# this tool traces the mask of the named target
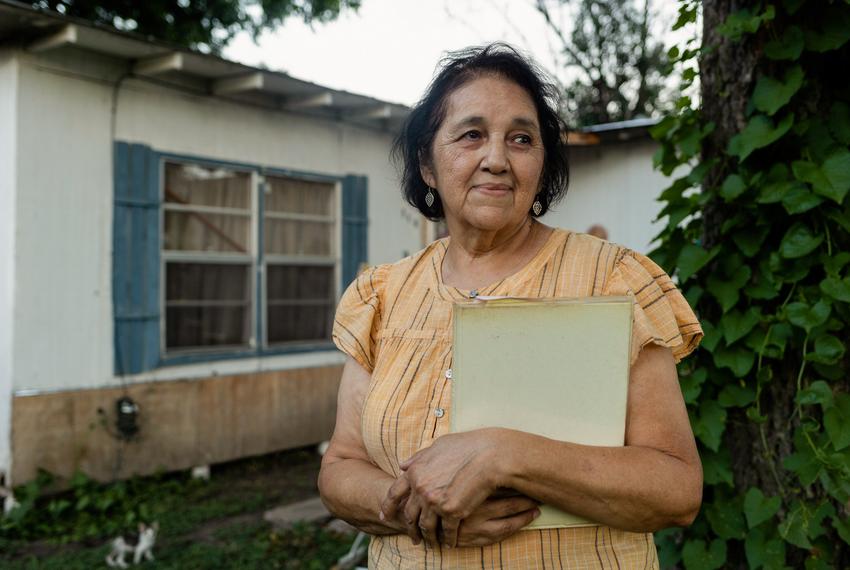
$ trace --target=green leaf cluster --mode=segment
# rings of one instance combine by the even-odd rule
[[[705,334],[699,350],[680,365],[681,387],[703,462],[705,487],[702,513],[689,530],[659,533],[657,540],[663,566],[682,565],[688,570],[746,566],[755,569],[848,567],[850,560],[850,308],[850,79],[837,70],[850,61],[850,0],[777,0],[743,3],[747,7],[731,14],[718,30],[724,42],[741,43],[757,51],[750,97],[737,132],[718,134],[716,127],[692,99],[682,98],[675,113],[663,118],[650,132],[661,145],[653,160],[657,169],[674,178],[660,196],[662,228],[651,256],[677,279],[684,295],[699,315]],[[667,53],[684,70],[718,45],[694,45],[693,39]],[[753,436],[757,456],[741,458],[742,449],[755,449],[730,442],[728,430],[743,423]],[[701,4],[692,0],[681,0],[677,29],[694,28]],[[768,474],[756,486],[740,466],[749,463]],[[782,392],[792,394],[784,409],[774,396]]]
[[[361,0],[151,0],[139,1],[117,0],[29,0],[34,7],[52,10],[68,16],[86,19],[101,25],[133,32],[206,52],[218,53],[241,31],[247,31],[256,39],[264,31],[273,29],[288,18],[297,17],[309,24],[334,20],[342,12],[349,9],[358,10]]]

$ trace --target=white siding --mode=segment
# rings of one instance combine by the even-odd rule
[[[639,141],[607,144],[595,147],[575,147],[570,150],[571,180],[566,198],[544,217],[544,223],[581,232],[586,231],[592,224],[601,224],[608,230],[609,240],[643,253],[650,251],[650,241],[659,233],[663,226],[653,222],[661,208],[657,198],[670,181],[652,167],[652,156],[658,144],[650,140]]]
[[[361,174],[369,177],[369,262],[388,262],[420,247],[418,227],[398,215],[402,205],[394,172],[387,159],[391,138],[387,133],[192,94],[131,78],[120,85],[115,125],[110,122],[115,79],[120,75],[113,64],[95,56],[70,52],[63,55],[27,55],[20,60],[18,115],[20,130],[18,141],[17,266],[13,349],[15,356],[14,389],[17,393],[114,386],[111,285],[112,163],[112,128],[117,140],[147,144],[154,150],[334,175]],[[256,369],[258,364],[249,359],[235,367]],[[326,353],[327,363],[338,361],[336,353]],[[133,380],[160,379],[143,375]],[[164,375],[179,378],[179,370]],[[209,365],[210,374],[222,365]],[[194,366],[188,376],[200,374]]]
[[[13,52],[0,51],[0,471],[10,474],[11,412],[11,402],[14,359],[13,336],[15,320],[15,232],[16,168],[16,142],[17,130],[16,111],[18,66]]]

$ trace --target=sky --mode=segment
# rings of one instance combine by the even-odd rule
[[[431,78],[439,60],[446,51],[502,39],[527,52],[549,71],[559,69],[545,22],[535,9],[531,0],[363,0],[358,12],[345,13],[337,20],[325,25],[317,24],[313,30],[298,19],[291,19],[275,31],[263,33],[256,45],[248,34],[238,35],[224,51],[224,57],[250,65],[286,72],[295,77],[333,88],[375,97],[386,101],[411,105],[418,100]]]

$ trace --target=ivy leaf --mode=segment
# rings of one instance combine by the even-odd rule
[[[714,502],[706,507],[705,512],[712,529],[719,537],[726,539],[736,539],[740,540],[745,537],[747,529],[740,506],[740,502],[734,500],[726,501],[719,499],[715,499]]]
[[[788,213],[792,215],[803,213],[821,204],[824,199],[808,190],[807,186],[800,184],[794,184],[792,188],[783,196],[782,201],[783,206]]]
[[[841,252],[836,255],[823,255],[821,258],[821,262],[823,263],[828,274],[834,275],[838,275],[841,270],[850,260],[850,252]]]
[[[790,512],[779,526],[779,533],[786,541],[800,548],[811,549],[812,545],[807,536],[808,521],[806,519],[806,512],[804,506],[798,505],[799,506]]]
[[[710,352],[714,352],[715,348],[722,337],[721,331],[713,326],[711,322],[707,320],[701,323],[702,325],[704,336],[700,346]]]
[[[713,485],[725,484],[733,488],[733,474],[731,470],[731,460],[728,449],[724,449],[719,452],[703,451],[700,454],[702,461],[705,484]]]
[[[727,345],[730,345],[739,339],[745,336],[758,324],[760,317],[758,310],[754,308],[750,308],[745,314],[737,310],[724,314],[720,321],[721,328]]]
[[[720,250],[719,246],[715,247],[710,252],[697,245],[693,244],[688,244],[683,247],[678,259],[677,265],[678,269],[678,276],[682,283],[698,271],[713,259]]]
[[[766,43],[764,48],[765,54],[769,59],[778,60],[797,60],[803,51],[804,45],[804,35],[801,29],[796,26],[790,26],[785,30],[780,39],[770,41]]]
[[[850,206],[844,208],[844,212],[830,211],[827,214],[830,219],[838,224],[842,227],[845,231],[850,232]]]
[[[742,194],[746,189],[746,184],[741,176],[737,174],[730,174],[724,181],[720,189],[720,195],[727,201],[732,200]]]
[[[821,291],[832,298],[846,303],[850,303],[850,278],[839,279],[835,277],[829,277],[820,282],[820,287]]]
[[[726,416],[726,412],[716,401],[710,400],[705,400],[700,406],[699,411],[699,415],[693,423],[694,434],[712,451],[718,451],[721,442],[721,438],[725,428]]]
[[[839,393],[834,398],[834,406],[825,411],[824,416],[824,426],[829,437],[836,451],[840,451],[850,445],[850,395]]]
[[[730,14],[717,28],[717,32],[722,35],[727,37],[733,41],[738,41],[742,35],[756,33],[762,22],[762,18],[759,14],[754,14],[748,9],[742,9]]]
[[[826,529],[822,524],[825,518],[834,516],[836,511],[832,504],[830,504],[827,500],[819,505],[812,517],[808,521],[808,526],[807,535],[811,538],[815,539],[826,533]]]
[[[806,486],[810,485],[816,480],[822,469],[822,465],[810,451],[798,451],[786,457],[783,461],[783,466],[797,475],[802,485]]]
[[[780,244],[780,252],[783,257],[791,259],[798,258],[807,255],[820,245],[825,236],[813,233],[808,226],[801,222],[797,222],[785,233]]]
[[[754,256],[759,250],[766,237],[769,232],[769,228],[765,226],[754,227],[750,226],[734,233],[732,239],[745,256],[750,257]]]
[[[755,392],[750,388],[734,384],[728,384],[722,389],[718,395],[718,402],[723,408],[738,407],[745,407],[755,400]]]
[[[781,497],[775,497],[767,498],[761,490],[755,487],[751,487],[746,493],[744,501],[744,511],[748,524],[751,529],[768,520],[774,516],[778,511],[781,505]]]
[[[714,364],[720,368],[727,368],[732,371],[736,378],[744,378],[753,366],[755,357],[754,351],[741,347],[730,348],[725,347],[716,350],[713,354]]]
[[[767,203],[772,203],[781,202],[785,196],[797,188],[805,187],[797,181],[786,180],[769,183],[765,185],[761,188],[757,202],[762,204]]]
[[[756,424],[761,424],[765,423],[768,419],[766,415],[760,413],[757,407],[751,405],[746,411],[746,417],[751,421]]]
[[[769,341],[768,339],[769,344],[777,347],[784,352],[787,342],[793,335],[793,329],[788,323],[776,323],[772,325]]]
[[[833,199],[836,203],[841,204],[848,191],[850,191],[850,150],[845,148],[841,148],[832,153],[824,162],[821,169],[829,183],[829,187],[820,188],[814,187],[817,192],[824,195],[829,198]]]
[[[776,126],[770,118],[764,115],[757,115],[752,118],[740,133],[730,139],[727,151],[730,155],[739,157],[739,161],[743,161],[754,151],[769,145],[783,136],[790,128],[794,120],[794,114],[792,113],[783,118]]]
[[[757,82],[753,94],[753,103],[756,109],[771,115],[788,103],[793,95],[799,90],[803,83],[804,74],[801,65],[795,65],[786,72],[782,81],[766,76],[761,76]]]
[[[817,52],[824,52],[837,49],[850,39],[850,16],[845,9],[838,8],[822,9],[820,13],[820,29],[806,29],[804,35],[806,49]]]
[[[833,394],[827,383],[821,379],[812,383],[806,388],[798,392],[796,397],[795,402],[801,405],[811,405],[820,404],[825,410],[833,405]]]
[[[846,520],[842,520],[843,517],[833,516],[832,519],[832,524],[838,533],[840,537],[846,544],[850,544],[850,519]]]
[[[815,192],[832,200],[840,205],[850,189],[850,151],[845,148],[841,148],[832,152],[823,162],[821,166],[805,160],[796,160],[791,164],[791,168],[794,172],[794,177],[801,181],[811,184]]]
[[[850,107],[846,104],[842,102],[835,102],[831,108],[829,119],[829,128],[832,133],[839,142],[844,145],[850,145]]]
[[[706,544],[704,540],[689,540],[685,542],[682,552],[683,559],[686,570],[714,570],[722,567],[726,563],[727,549],[725,541],[721,539],[715,539],[707,549]]]
[[[716,274],[712,274],[709,278],[707,284],[707,290],[717,299],[724,313],[737,304],[739,297],[739,292],[749,280],[752,274],[748,266],[744,265],[740,265],[729,279],[725,279]]]
[[[808,333],[814,328],[826,322],[831,311],[830,306],[820,299],[814,306],[810,306],[803,302],[798,302],[790,303],[786,308],[789,321],[793,324],[803,329]]]
[[[684,400],[685,400],[686,404],[691,404],[695,403],[697,398],[700,394],[702,385],[707,377],[707,371],[703,368],[701,368],[688,375],[680,375],[680,384]]]
[[[768,569],[781,568],[785,568],[785,542],[779,538],[766,539],[764,531],[759,528],[751,530],[747,535],[745,542],[745,552],[750,568],[755,569],[762,567]]]
[[[814,185],[822,185],[828,182],[816,164],[810,161],[803,160],[800,160],[792,162],[792,172],[797,180]]]
[[[806,360],[817,362],[823,364],[834,364],[838,362],[845,353],[845,348],[842,342],[833,335],[826,334],[818,337],[815,341],[815,351],[806,355]]]

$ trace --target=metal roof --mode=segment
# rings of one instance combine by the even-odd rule
[[[283,110],[327,117],[365,126],[391,131],[397,129],[410,111],[407,106],[320,85],[293,77],[283,72],[271,71],[234,62],[215,55],[202,53],[156,39],[48,11],[36,9],[27,4],[13,0],[0,0],[0,45],[18,46],[32,53],[74,47],[110,56],[127,61],[134,76],[152,78],[163,81],[191,78],[200,84],[204,92],[213,96]]]

